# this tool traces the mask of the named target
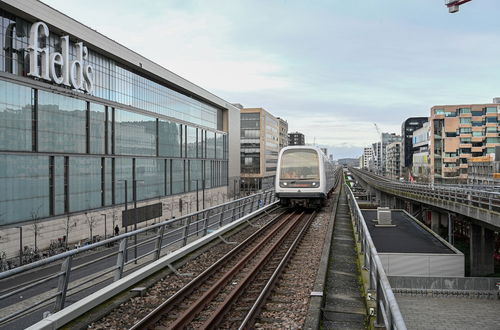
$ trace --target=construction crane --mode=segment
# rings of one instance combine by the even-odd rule
[[[472,0],[445,0],[445,5],[448,7],[449,13],[455,13],[459,11],[459,6],[468,2]]]
[[[380,137],[381,135],[381,131],[376,123],[373,123],[377,132],[379,135]]]

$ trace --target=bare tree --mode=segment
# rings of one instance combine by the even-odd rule
[[[64,226],[66,239],[65,237],[65,246],[66,250],[68,248],[69,234],[71,230],[75,227],[77,226],[76,221],[73,221],[73,223],[71,223],[71,219],[69,214],[68,213]]]
[[[39,232],[40,234],[41,225],[39,222],[39,211],[42,205],[41,203],[36,210],[31,212],[32,225],[32,229],[34,234],[34,249],[36,254],[38,252],[38,248],[37,243]]]
[[[95,216],[91,216],[89,219],[88,213],[85,213],[86,219],[86,223],[87,223],[89,227],[90,237],[90,241],[92,244],[93,240],[93,229],[96,225],[96,220]]]

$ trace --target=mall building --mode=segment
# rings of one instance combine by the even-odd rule
[[[37,249],[44,249],[53,240],[62,238],[71,243],[89,238],[89,228],[97,235],[111,234],[117,224],[123,233],[121,213],[127,202],[130,209],[135,195],[139,206],[161,203],[163,219],[184,214],[224,201],[234,195],[227,183],[240,178],[240,110],[229,103],[51,7],[34,0],[0,0],[0,251],[12,257],[19,253],[19,240],[33,248],[37,236]]]

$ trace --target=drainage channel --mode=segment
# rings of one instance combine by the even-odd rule
[[[326,293],[322,316],[322,328],[329,329],[333,328],[338,329],[361,329],[366,327],[367,321],[366,309],[360,288],[360,274],[357,265],[357,257],[349,207],[345,190],[341,189],[339,204],[336,211],[332,246],[331,244],[330,259],[326,284]]]

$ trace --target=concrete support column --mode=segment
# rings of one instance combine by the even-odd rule
[[[491,230],[476,224],[470,224],[470,276],[482,276],[492,274],[494,271],[494,261],[493,257],[494,249],[494,232]]]
[[[431,211],[431,230],[438,234],[439,234],[440,215],[440,213],[439,212]]]
[[[382,205],[382,195],[383,195],[380,191],[376,190],[375,189],[375,194],[376,202],[378,205]]]
[[[447,226],[448,232],[448,242],[453,245],[454,243],[454,224],[453,222],[451,213],[448,213],[448,228]]]

